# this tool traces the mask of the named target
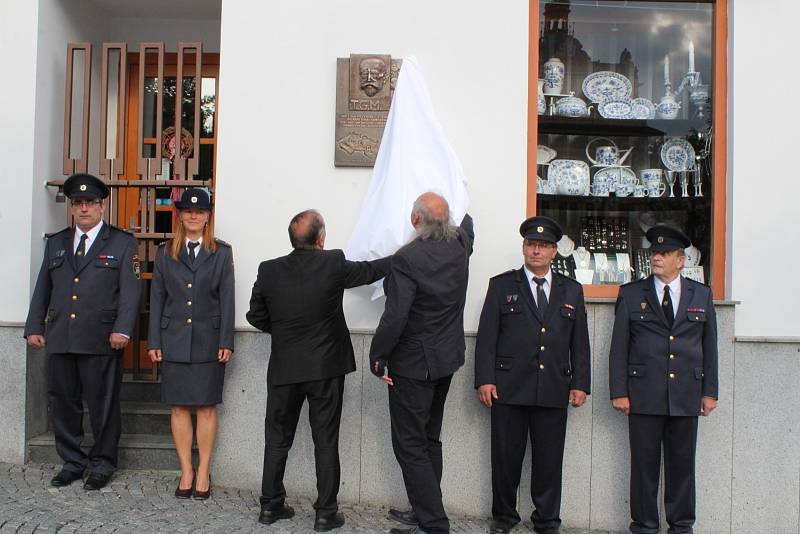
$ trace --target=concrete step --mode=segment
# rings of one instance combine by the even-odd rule
[[[123,433],[120,440],[118,468],[123,469],[174,470],[179,470],[179,463],[174,448],[174,444],[170,435],[142,434],[129,434]],[[28,442],[28,461],[60,465],[62,461],[56,452],[54,438],[51,431],[32,438]],[[82,448],[88,452],[94,441],[92,435],[88,434],[84,437]],[[194,463],[198,462],[196,445],[193,449]]]
[[[126,434],[150,434],[171,435],[170,420],[170,406],[157,402],[121,401],[122,432]],[[88,406],[84,403],[84,429],[85,433],[91,433],[91,427]]]
[[[146,402],[161,402],[161,382],[144,381],[135,379],[128,375],[124,375],[120,395],[121,401]]]

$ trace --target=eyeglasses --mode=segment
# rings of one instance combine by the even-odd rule
[[[71,199],[70,202],[71,206],[76,207],[90,207],[93,205],[100,204],[102,201],[99,199]]]

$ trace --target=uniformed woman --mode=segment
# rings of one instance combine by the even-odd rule
[[[207,499],[210,495],[210,462],[217,429],[216,404],[221,403],[225,368],[234,349],[234,275],[232,249],[228,244],[214,237],[210,198],[204,189],[190,188],[184,192],[177,206],[179,218],[174,238],[158,247],[151,286],[148,352],[152,362],[161,362],[163,402],[171,405],[171,428],[181,468],[181,477],[174,495],[179,498]],[[199,451],[199,463],[195,472],[192,465],[192,448],[193,434],[191,407],[196,407],[196,439]]]

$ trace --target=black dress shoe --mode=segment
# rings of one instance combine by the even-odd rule
[[[85,490],[99,490],[104,487],[105,487],[111,478],[111,475],[108,475],[96,473],[90,473],[83,486]]]
[[[489,530],[490,534],[506,534],[510,533],[514,525],[508,525],[507,523],[494,520],[490,521],[490,528]]]
[[[554,527],[538,528],[534,527],[534,531],[538,534],[559,534],[559,529],[558,527]]]
[[[58,487],[64,487],[69,485],[74,481],[82,478],[82,473],[75,472],[64,469],[62,469],[56,476],[52,478],[50,482],[51,486]]]
[[[344,515],[340,513],[336,513],[330,516],[317,516],[314,525],[314,531],[321,532],[332,530],[340,527],[344,525],[345,521]]]
[[[404,511],[390,508],[388,513],[388,517],[403,524],[411,526],[417,526],[418,522],[417,518],[413,510]]]
[[[178,483],[178,484],[174,493],[174,497],[181,499],[189,499],[193,493],[195,484],[196,472],[193,473],[192,481],[190,487],[186,489],[182,489],[180,486],[180,477]]]
[[[259,523],[270,525],[279,520],[284,519],[288,519],[294,516],[294,511],[292,507],[284,504],[282,507],[276,510],[269,510],[263,504],[258,520]]]
[[[206,491],[200,491],[196,489],[196,480],[193,486],[193,490],[192,494],[194,499],[199,500],[206,500],[210,498],[211,492],[211,486],[210,477],[209,475],[208,488]]]
[[[426,534],[426,531],[419,527],[411,527],[410,529],[404,529],[394,528],[390,530],[390,534]]]

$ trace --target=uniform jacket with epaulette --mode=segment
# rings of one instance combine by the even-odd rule
[[[65,353],[103,355],[120,354],[110,347],[110,333],[119,333],[131,337],[139,310],[141,291],[137,242],[131,234],[104,223],[83,259],[76,257],[73,251],[75,229],[67,228],[50,237],[46,243],[43,261],[33,294],[24,332],[24,336],[44,335],[47,354]]]
[[[702,396],[718,398],[718,359],[716,318],[710,287],[681,276],[681,294],[672,328],[669,327],[657,297],[653,276],[621,286],[616,305],[616,312],[610,354],[610,398],[630,397],[631,413],[652,415],[699,416]]]
[[[234,349],[234,316],[235,296],[233,255],[231,246],[217,238],[215,252],[210,252],[203,246],[194,261],[190,260],[186,247],[182,247],[177,259],[168,256],[164,248],[172,245],[168,242],[158,247],[155,259],[150,299],[150,317],[148,335],[148,348],[161,350],[163,361],[184,363],[217,362],[219,348]]]
[[[491,277],[480,319],[476,345],[475,368],[475,388],[488,384],[495,384],[499,398],[495,402],[502,404],[564,408],[568,405],[570,389],[576,389],[590,393],[590,353],[586,312],[582,287],[577,281],[552,271],[552,283],[546,313],[543,318],[537,309],[527,276],[522,268]]]

